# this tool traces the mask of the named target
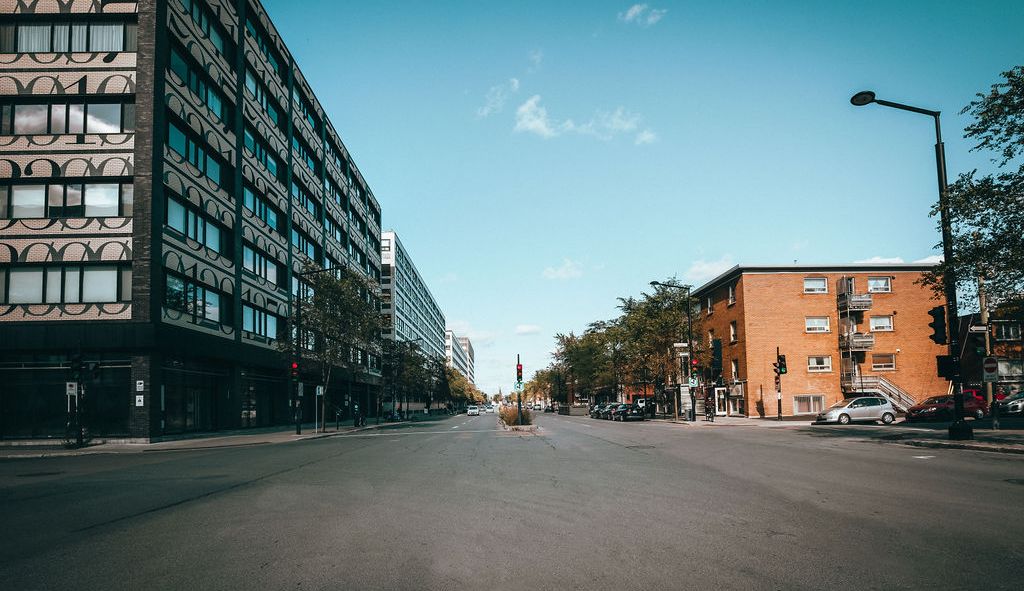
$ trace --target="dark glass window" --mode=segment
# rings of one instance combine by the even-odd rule
[[[18,219],[23,218],[112,217],[127,217],[132,215],[133,197],[133,184],[129,181],[114,179],[107,180],[80,178],[52,180],[46,183],[34,184],[0,184],[0,218]]]
[[[175,121],[169,121],[167,140],[169,147],[198,169],[219,186],[230,191],[231,174],[225,174],[228,165],[222,164],[218,157],[210,153],[206,145],[189,131]]]
[[[230,241],[227,237],[231,234],[227,229],[204,214],[191,204],[176,196],[168,196],[167,202],[166,219],[167,226],[178,233],[201,244],[214,251],[230,258]]]
[[[131,264],[74,264],[20,265],[0,268],[0,303],[12,304],[101,303],[123,302],[131,300]]]

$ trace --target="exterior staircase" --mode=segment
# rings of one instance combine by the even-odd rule
[[[843,388],[844,394],[849,395],[865,394],[880,395],[889,400],[895,409],[904,413],[908,408],[917,404],[917,400],[911,395],[889,380],[882,376],[856,376],[848,375],[843,378]]]

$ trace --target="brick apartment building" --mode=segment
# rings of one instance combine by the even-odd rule
[[[375,283],[380,280],[381,208],[259,0],[0,0],[0,263],[0,438],[62,436],[67,415],[66,382],[73,381],[78,360],[98,369],[83,376],[88,426],[93,435],[147,439],[182,433],[292,422],[294,403],[286,363],[275,344],[287,333],[293,298],[301,286],[295,274],[308,260],[324,267],[343,267]],[[359,368],[333,384],[334,400],[358,400],[372,410],[381,380],[379,351],[352,351]],[[316,371],[306,362],[301,378],[312,383]],[[299,406],[312,421],[313,404]]]
[[[787,359],[788,374],[782,376],[781,413],[786,416],[812,415],[845,397],[862,393],[883,394],[902,409],[929,396],[948,392],[948,383],[936,375],[936,356],[946,353],[945,347],[932,342],[929,310],[941,304],[930,289],[917,282],[930,266],[914,264],[878,265],[786,266],[736,266],[692,292],[699,305],[703,329],[698,350],[710,351],[712,341],[719,338],[722,344],[722,384],[716,388],[716,410],[720,415],[775,416],[777,412],[775,377],[776,347]]]

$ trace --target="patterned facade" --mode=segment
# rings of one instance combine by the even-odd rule
[[[381,306],[385,327],[384,338],[396,341],[415,341],[421,350],[429,356],[439,359],[445,355],[445,317],[407,251],[394,231],[387,231],[381,234]]]
[[[71,359],[100,364],[95,374],[81,377],[92,434],[145,440],[180,433],[291,422],[295,409],[284,358],[278,350],[300,285],[294,274],[309,264],[345,268],[376,283],[380,277],[380,206],[262,6],[255,0],[140,0],[136,2],[89,0],[0,0],[0,207],[0,326],[3,332],[0,378],[8,385],[0,394],[0,437],[55,436],[65,429],[65,382],[72,380]],[[373,409],[380,380],[378,351],[357,351],[360,367],[351,383],[338,384],[338,400],[359,401]],[[312,418],[312,404],[299,409]]]

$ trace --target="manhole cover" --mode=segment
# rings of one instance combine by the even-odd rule
[[[654,446],[648,445],[632,445],[628,446],[625,446],[629,449],[654,449]]]
[[[41,477],[58,475],[64,472],[35,472],[31,473],[19,474],[15,476],[18,477],[27,478],[34,477]]]
[[[1024,485],[1024,479],[1007,479],[1006,482],[1013,484]]]

